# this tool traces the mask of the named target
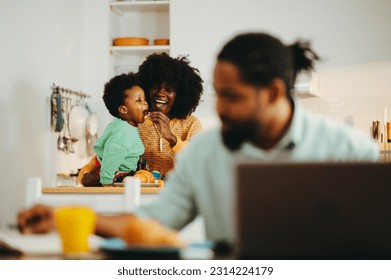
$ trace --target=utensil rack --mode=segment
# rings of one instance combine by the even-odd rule
[[[50,109],[51,125],[51,131],[59,133],[57,141],[57,150],[63,152],[67,154],[71,153],[75,153],[73,142],[79,141],[79,137],[72,137],[71,132],[71,127],[69,123],[71,121],[69,116],[74,106],[83,106],[86,110],[90,111],[89,107],[85,101],[86,99],[91,97],[90,95],[86,94],[81,91],[77,91],[62,87],[59,86],[53,83],[51,88],[52,92],[50,99],[51,111]]]
[[[57,88],[58,89],[60,94],[62,95],[69,96],[75,96],[82,99],[85,98],[91,98],[91,96],[82,92],[83,91],[77,91],[62,87],[59,86],[54,83],[53,82],[51,89],[53,90]]]

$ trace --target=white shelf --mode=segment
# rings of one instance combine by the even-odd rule
[[[154,46],[156,45],[151,45],[149,46],[114,46],[109,48],[109,49],[112,54],[127,55],[131,55],[135,53],[146,52],[167,52],[171,49],[169,45],[160,45]]]
[[[163,1],[118,1],[110,2],[110,8],[117,12],[121,13],[128,12],[168,12],[169,10],[169,1],[161,0]]]
[[[133,46],[118,46],[108,45],[110,60],[110,74],[115,75],[125,72],[133,71],[137,71],[138,67],[145,59],[149,54],[163,52],[170,53],[170,45],[153,45],[153,39],[160,38],[169,38],[169,10],[170,1],[166,0],[146,1],[148,0],[137,1],[139,0],[117,1],[111,0],[108,7],[111,10],[109,20],[109,38],[114,39],[120,37],[145,37],[152,41],[151,45]]]

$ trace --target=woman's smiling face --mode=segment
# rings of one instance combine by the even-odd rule
[[[170,86],[165,83],[162,83],[162,84],[151,87],[150,92],[151,111],[159,111],[168,116],[175,102],[176,94],[176,92],[174,88]]]

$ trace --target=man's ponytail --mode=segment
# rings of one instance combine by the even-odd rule
[[[292,95],[297,73],[306,70],[313,70],[315,61],[319,59],[318,55],[311,49],[308,42],[300,40],[289,46],[285,45],[278,39],[266,33],[247,33],[238,35],[226,44],[220,52],[217,57],[219,61],[227,61],[232,63],[240,70],[240,77],[243,82],[258,87],[269,86],[275,78],[279,78],[283,80],[286,85],[288,98],[292,99]]]
[[[319,56],[310,48],[310,44],[306,41],[302,41],[298,40],[293,44],[288,46],[288,48],[291,52],[293,63],[293,81],[292,85],[293,85],[296,79],[297,74],[302,71],[306,71],[313,70],[314,68],[314,62],[320,60]]]

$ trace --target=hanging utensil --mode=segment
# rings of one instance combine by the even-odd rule
[[[66,144],[64,140],[64,126],[62,126],[62,128],[59,132],[59,134],[57,142],[57,148],[59,151],[63,151],[66,152],[67,146],[66,148]],[[64,120],[64,110],[60,110],[62,111],[57,115],[61,115],[61,119]],[[62,104],[64,103],[64,99],[63,97],[62,99],[60,95],[60,101],[58,104]],[[60,107],[64,108],[64,106],[62,106]]]
[[[57,101],[56,97],[57,93],[55,87],[51,95],[51,127],[52,131],[55,131],[56,125],[56,119],[57,105]]]
[[[54,87],[51,97],[51,126],[52,130],[56,132],[60,132],[63,128],[64,122],[62,114],[62,100],[60,92],[58,87]]]
[[[75,152],[72,142],[69,130],[69,116],[70,104],[71,98],[67,96],[66,101],[65,115],[64,117],[65,121],[64,126],[65,124],[64,141],[66,145],[66,152],[73,153]]]
[[[63,141],[63,137],[62,132],[60,132],[57,142],[57,149],[60,151],[65,151],[66,146],[64,142]]]
[[[86,123],[86,150],[87,156],[91,156],[95,153],[93,148],[98,137],[97,134],[99,123],[98,117],[96,113],[92,113],[92,112],[87,103],[86,102],[85,107],[89,113]]]
[[[69,129],[70,135],[72,142],[75,142],[81,139],[86,133],[86,123],[89,113],[85,107],[80,104],[80,100],[77,100],[75,104],[71,107],[71,109],[69,113]]]

